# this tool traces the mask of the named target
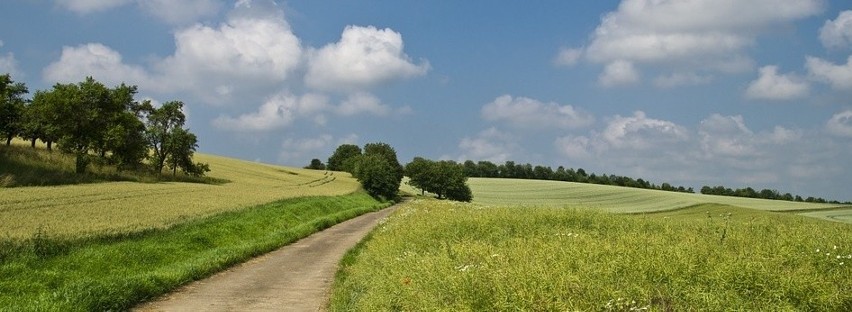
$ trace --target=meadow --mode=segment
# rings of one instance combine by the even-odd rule
[[[692,311],[758,310],[763,311],[852,311],[852,225],[794,215],[719,204],[701,204],[687,208],[644,214],[615,214],[585,207],[515,206],[468,204],[422,199],[404,205],[345,258],[338,273],[329,309],[335,311]]]
[[[123,182],[92,183],[68,185],[0,188],[0,239],[15,240],[31,238],[37,233],[46,233],[51,236],[74,237],[124,233],[164,228],[197,218],[271,202],[279,199],[312,196],[334,196],[350,194],[360,189],[360,184],[347,173],[289,168],[203,154],[196,154],[196,161],[209,163],[211,170],[208,174],[209,178],[223,183],[159,182],[155,183]]]
[[[852,207],[846,205],[810,203],[710,195],[670,192],[663,191],[581,183],[553,181],[478,178],[470,178],[468,182],[474,194],[474,202],[485,205],[536,206],[562,207],[566,206],[592,208],[614,213],[643,213],[681,209],[703,204],[718,204],[759,210],[802,214],[806,216],[841,222],[852,223]]]

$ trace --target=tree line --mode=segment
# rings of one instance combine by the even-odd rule
[[[789,201],[817,203],[824,203],[841,204],[841,202],[834,200],[829,201],[820,197],[812,197],[812,196],[805,198],[799,195],[793,195],[790,193],[786,193],[782,194],[776,190],[765,189],[758,191],[750,187],[735,189],[727,188],[723,186],[717,186],[713,187],[709,186],[704,186],[700,190],[701,194],[752,198]],[[847,201],[843,204],[852,204],[852,202]]]
[[[0,75],[0,130],[8,147],[15,136],[30,141],[30,146],[35,147],[37,140],[44,142],[50,151],[55,143],[61,151],[75,155],[75,172],[84,173],[88,165],[95,159],[116,166],[120,170],[139,170],[145,167],[143,161],[148,160],[153,171],[160,174],[167,165],[174,175],[179,170],[190,176],[201,176],[209,171],[209,165],[202,163],[194,163],[192,159],[198,146],[197,136],[184,127],[186,120],[182,101],[169,101],[156,108],[147,100],[140,102],[134,99],[138,88],[134,85],[121,84],[110,89],[90,76],[78,83],[55,84],[50,90],[37,90],[31,99],[24,98],[29,92],[25,84],[13,81],[9,74]]]
[[[560,166],[555,170],[548,166],[525,164],[518,164],[511,160],[499,165],[489,161],[477,161],[468,160],[461,164],[465,176],[470,177],[527,179],[540,180],[547,180],[597,184],[659,190],[677,192],[694,193],[694,189],[681,186],[676,187],[668,183],[657,185],[641,178],[635,179],[630,177],[604,174],[600,175],[590,174],[581,168],[576,169]]]

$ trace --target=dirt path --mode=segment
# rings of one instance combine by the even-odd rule
[[[382,219],[389,215],[397,207],[392,207],[381,211],[369,213],[341,223],[272,252],[256,258],[210,277],[187,285],[157,300],[136,307],[134,311],[316,311],[324,309],[338,264],[344,254],[362,239]]]

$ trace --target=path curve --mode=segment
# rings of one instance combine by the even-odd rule
[[[397,205],[380,211],[368,213],[343,222],[272,252],[255,258],[205,279],[188,284],[154,301],[137,306],[133,311],[319,311],[324,309],[326,304],[338,265],[344,254],[361,240],[382,220],[395,210]]]

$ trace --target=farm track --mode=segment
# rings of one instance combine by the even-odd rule
[[[346,221],[291,244],[203,280],[189,284],[158,300],[140,305],[133,311],[315,311],[324,310],[338,265],[344,254],[367,235],[380,221],[396,210],[397,205],[383,210],[366,214]]]

